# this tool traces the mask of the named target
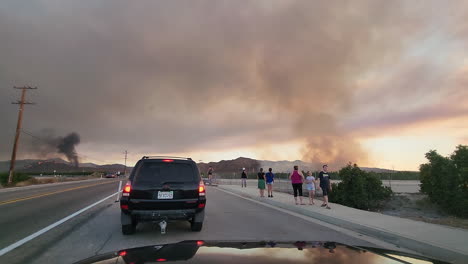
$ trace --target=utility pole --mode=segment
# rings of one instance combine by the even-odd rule
[[[26,91],[29,90],[33,89],[37,89],[37,87],[34,87],[25,86],[21,87],[14,87],[14,89],[21,89],[22,91],[21,95],[21,99],[16,102],[12,102],[12,104],[18,104],[19,106],[19,111],[17,125],[15,137],[14,141],[12,154],[10,164],[9,176],[8,180],[8,184],[11,184],[12,182],[14,170],[16,157],[17,148],[21,129],[23,115],[24,107],[25,104],[35,104],[30,102],[26,102],[25,99]]]
[[[125,178],[126,174],[126,167],[127,155],[128,153],[126,149],[124,153],[125,154],[125,158],[124,169],[124,174],[123,172]]]
[[[394,167],[392,164],[392,174],[391,174],[390,179],[390,188],[392,188],[392,178],[393,174],[392,176],[393,173],[395,173]]]

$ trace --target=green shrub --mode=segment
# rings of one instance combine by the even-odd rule
[[[459,145],[450,157],[443,157],[434,150],[430,151],[425,155],[429,162],[421,165],[420,164],[421,186],[421,192],[427,194],[432,202],[438,205],[448,213],[463,217],[468,217],[468,146]]]
[[[330,194],[330,201],[355,208],[362,209],[374,209],[380,207],[383,201],[387,200],[393,194],[390,188],[383,186],[381,180],[374,175],[362,170],[355,164],[354,165],[348,164],[349,165],[341,169],[338,173],[341,182],[337,184],[335,182],[332,186],[332,191]]]
[[[15,184],[19,182],[29,180],[31,177],[29,175],[22,173],[14,173],[12,181],[14,185]],[[9,172],[2,172],[4,173],[0,173],[0,183],[2,186],[6,186],[8,182]]]

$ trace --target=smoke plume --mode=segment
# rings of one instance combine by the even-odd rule
[[[79,163],[79,161],[75,146],[80,143],[80,138],[78,134],[74,132],[73,132],[64,137],[59,139],[58,144],[56,147],[58,153],[64,154],[67,158],[69,162],[71,162],[74,166],[78,167]]]
[[[57,157],[57,154],[64,155],[67,160],[73,165],[77,167],[79,166],[79,158],[76,150],[76,146],[80,143],[80,137],[78,133],[74,132],[70,133],[64,137],[60,136],[56,136],[51,130],[44,130],[35,133],[38,137],[34,136],[34,138],[26,137],[25,144],[26,148],[25,151],[31,155],[42,158],[53,158]]]
[[[256,0],[252,1],[151,1],[136,5],[127,1],[76,2],[72,5],[53,1],[42,1],[32,10],[29,5],[15,1],[0,10],[0,31],[2,39],[0,80],[5,80],[4,87],[17,81],[30,81],[41,88],[33,99],[38,102],[37,111],[26,112],[28,127],[56,127],[56,120],[60,120],[60,130],[70,131],[79,123],[81,127],[94,128],[82,131],[87,145],[110,149],[118,141],[140,153],[174,153],[229,150],[237,148],[258,148],[278,143],[305,142],[301,153],[305,161],[329,164],[338,167],[350,161],[360,163],[368,158],[360,144],[360,138],[343,124],[362,113],[377,119],[376,112],[391,113],[402,109],[412,111],[415,103],[432,105],[434,100],[443,101],[445,97],[429,98],[433,93],[451,85],[440,84],[461,62],[466,51],[468,6],[463,1],[446,3],[435,1],[422,5],[412,1],[316,1]],[[61,153],[76,164],[75,146],[80,138],[72,136],[62,143],[54,141],[55,152]],[[10,105],[0,103],[1,123],[15,124],[15,111]],[[0,92],[0,98],[13,98],[3,88]],[[454,66],[441,74],[441,67]],[[414,65],[413,69],[403,67],[399,64]],[[1,135],[0,141],[11,137]],[[443,23],[434,18],[445,18]]]

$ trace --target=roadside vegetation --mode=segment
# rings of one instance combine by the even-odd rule
[[[421,180],[421,192],[427,194],[431,202],[437,204],[446,212],[461,217],[468,218],[468,146],[459,145],[450,157],[441,156],[434,149],[425,154],[428,162],[420,166]]]
[[[28,175],[24,173],[14,173],[13,176],[11,185],[13,186],[18,183],[24,181],[31,179],[31,176]],[[8,184],[9,172],[1,172],[0,175],[0,184],[3,186],[7,186]]]
[[[10,184],[8,184],[8,180],[9,172],[2,172],[0,175],[0,185],[3,187],[17,187],[33,185],[42,184],[61,182],[74,181],[84,180],[91,179],[100,178],[102,173],[95,172],[90,174],[79,176],[67,176],[61,173],[61,176],[53,177],[43,177],[45,178],[37,177],[32,177],[31,175],[24,173],[15,173],[13,178],[13,182]],[[76,174],[71,175],[77,175]]]
[[[393,192],[389,187],[383,186],[382,181],[374,175],[368,172],[361,170],[355,163],[354,165],[348,164],[347,166],[341,169],[338,173],[338,177],[342,182],[332,184],[332,193],[330,196],[330,202],[332,202],[359,209],[372,210],[382,207],[385,201],[386,201],[391,197]]]

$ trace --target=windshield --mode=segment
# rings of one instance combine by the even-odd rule
[[[157,162],[144,162],[139,169],[135,178],[135,184],[149,183],[152,185],[158,186],[170,183],[173,183],[196,182],[196,173],[192,165],[188,164],[173,163]]]
[[[131,248],[158,247],[183,241],[254,243],[268,243],[266,247],[297,244],[293,250],[319,248],[318,254],[299,254],[304,261],[341,263],[347,259],[343,247],[368,248],[395,261],[385,250],[423,256],[435,261],[468,264],[468,0],[45,0],[0,0],[0,263],[70,263]],[[285,257],[293,261],[300,258],[289,251],[267,250],[269,258]],[[249,253],[241,247],[232,251],[248,259]]]

